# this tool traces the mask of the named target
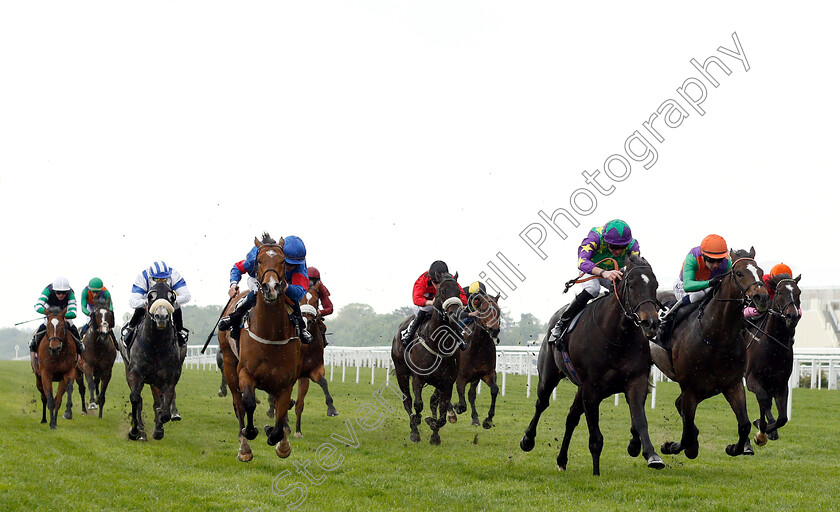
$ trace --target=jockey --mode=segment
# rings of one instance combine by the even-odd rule
[[[69,285],[69,281],[64,277],[58,277],[53,283],[45,287],[35,305],[36,313],[45,314],[47,308],[53,308],[61,310],[66,308],[65,317],[66,324],[72,335],[76,345],[77,355],[83,353],[85,349],[78,331],[74,325],[72,319],[76,318],[76,301],[74,292]],[[47,329],[46,320],[39,326],[30,343],[30,357],[33,368],[37,368],[35,358],[40,341]]]
[[[775,293],[775,286],[774,282],[777,277],[782,274],[786,274],[792,277],[793,274],[791,268],[787,265],[783,263],[780,263],[772,267],[770,273],[766,274],[762,277],[764,284],[768,291],[771,301],[774,297]],[[751,317],[759,316],[760,314],[756,308],[749,306],[744,309],[744,317],[750,318]],[[799,314],[801,315],[801,309],[798,309]]]
[[[146,295],[155,282],[166,282],[176,294],[175,310],[172,316],[178,338],[178,344],[182,347],[187,344],[189,332],[183,326],[183,316],[181,307],[192,299],[186,282],[177,270],[170,268],[164,261],[156,261],[149,268],[142,271],[138,274],[133,284],[129,301],[130,307],[134,309],[134,313],[127,326],[123,328],[122,335],[126,350],[130,349],[135,329],[144,317],[147,305]]]
[[[314,267],[308,267],[307,271],[309,279],[309,290],[314,290],[318,298],[318,304],[320,304],[322,308],[318,312],[322,318],[333,313],[334,308],[330,298],[330,293],[326,286],[322,282],[319,270]],[[325,335],[324,338],[324,348],[329,344]]]
[[[657,336],[652,340],[661,346],[666,346],[676,311],[682,307],[701,300],[729,269],[732,264],[729,258],[729,252],[726,241],[720,236],[715,234],[710,234],[703,239],[700,246],[692,248],[684,260],[680,273],[680,279],[674,283],[674,292],[677,302],[662,317]]]
[[[602,286],[610,289],[616,280],[620,280],[623,276],[620,270],[624,265],[625,258],[631,255],[640,256],[639,244],[632,236],[630,227],[623,220],[615,219],[608,222],[604,226],[592,228],[587,236],[582,242],[578,250],[578,267],[582,273],[597,277],[583,282],[583,288],[574,298],[553,329],[547,343],[553,344],[564,332],[573,318],[582,311],[588,302],[599,294]],[[613,258],[616,262],[618,267],[614,267],[613,261],[605,258]]]
[[[432,263],[428,271],[423,273],[414,283],[412,297],[413,300],[412,309],[415,315],[412,319],[407,328],[401,333],[401,340],[404,345],[413,338],[420,325],[430,316],[433,309],[434,298],[437,294],[442,275],[449,273],[448,267],[445,262],[438,260]],[[466,295],[459,284],[460,298],[463,304],[467,303]],[[466,346],[462,339],[460,340],[461,348]]]
[[[300,306],[300,300],[305,296],[309,283],[305,259],[306,251],[303,241],[298,236],[289,236],[284,239],[283,251],[285,256],[285,279],[289,283],[284,294],[291,300],[293,309],[292,320],[303,344],[309,344],[312,339],[311,334],[305,329]],[[259,248],[255,246],[249,252],[245,259],[234,264],[230,272],[230,284],[228,293],[231,298],[235,297],[239,289],[238,284],[243,274],[247,272],[250,291],[244,299],[240,300],[233,312],[219,321],[218,328],[221,331],[231,330],[231,338],[238,341],[239,334],[244,316],[256,303],[256,291],[260,287],[255,275],[256,267],[256,258]],[[275,243],[264,234],[263,239],[265,243]]]
[[[483,282],[475,281],[470,284],[466,291],[467,299],[466,308],[462,309],[459,319],[465,330],[475,321],[475,316],[477,316],[477,311],[478,297],[481,296],[486,295],[486,288]]]
[[[90,280],[88,285],[83,289],[82,296],[82,312],[89,317],[88,322],[84,324],[80,331],[80,336],[84,336],[90,324],[92,317],[95,313],[95,307],[92,305],[98,302],[104,302],[110,311],[114,311],[110,293],[104,285],[100,278],[95,277]]]

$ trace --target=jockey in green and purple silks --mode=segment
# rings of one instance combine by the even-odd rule
[[[624,260],[631,255],[640,256],[639,244],[632,236],[631,230],[627,223],[619,219],[614,219],[602,226],[593,228],[582,242],[578,250],[578,266],[582,273],[598,277],[583,283],[583,288],[574,298],[553,329],[548,341],[551,345],[562,335],[571,320],[584,308],[588,301],[596,297],[600,292],[602,286],[609,289],[615,281],[623,277],[620,269],[624,267]],[[614,259],[618,267],[613,264]]]
[[[95,277],[90,280],[88,285],[83,290],[81,295],[82,299],[81,309],[83,313],[92,319],[95,312],[95,303],[103,304],[109,311],[113,311],[113,306],[110,293],[104,285],[100,278]],[[90,325],[91,319],[83,326],[80,331],[80,335],[84,337]]]

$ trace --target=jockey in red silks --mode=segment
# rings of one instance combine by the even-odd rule
[[[419,327],[431,314],[435,297],[437,293],[442,276],[449,273],[448,267],[445,262],[438,260],[431,264],[429,271],[425,272],[415,281],[412,294],[412,309],[415,315],[406,329],[402,332],[401,337],[403,344],[408,343],[413,337]],[[467,301],[466,295],[462,288],[458,285],[460,292],[460,297],[462,304],[466,305]]]

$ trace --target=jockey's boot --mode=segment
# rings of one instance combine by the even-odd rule
[[[677,310],[690,302],[688,294],[678,301],[668,310],[660,316],[660,323],[656,335],[652,341],[661,347],[666,350],[670,350],[670,339]]]
[[[74,340],[76,347],[77,356],[82,354],[85,350],[85,344],[81,341],[81,337],[78,330],[75,325],[70,325],[68,327]]]
[[[230,338],[238,340],[241,329],[243,319],[246,313],[252,308],[256,301],[256,294],[252,292],[238,302],[231,314],[220,319],[218,326],[219,331],[224,331],[231,330]]]
[[[586,290],[582,290],[573,300],[561,316],[554,328],[552,330],[548,341],[549,345],[553,345],[562,335],[574,317],[584,309],[589,300],[595,298]]]
[[[312,340],[312,336],[306,327],[306,323],[303,318],[299,303],[296,302],[292,305],[293,311],[291,316],[296,328],[297,334],[302,344],[308,345]]]
[[[121,338],[126,350],[126,353],[130,353],[131,344],[133,343],[133,339],[136,328],[135,326],[126,325],[122,328],[121,333]]]
[[[179,347],[183,347],[187,345],[189,337],[189,330],[182,328],[177,331],[178,345]]]
[[[406,345],[414,336],[416,332],[419,327],[425,320],[429,316],[429,312],[421,309],[417,314],[411,321],[407,328],[402,332],[401,339],[403,345]]]

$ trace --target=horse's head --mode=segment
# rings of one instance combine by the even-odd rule
[[[646,259],[631,255],[626,260],[623,272],[624,276],[618,283],[616,290],[619,302],[626,317],[640,327],[645,337],[649,340],[655,337],[659,323],[659,303],[656,297],[658,282],[649,264]]]
[[[759,312],[765,312],[768,308],[770,303],[769,294],[762,280],[763,270],[754,262],[755,251],[752,246],[749,251],[739,250],[730,250],[730,257],[733,263],[728,273],[731,277],[727,296],[737,296],[731,286],[736,287],[738,293],[746,303],[752,303]],[[722,287],[727,285],[722,283]]]
[[[795,328],[801,316],[799,312],[800,306],[800,298],[801,292],[798,285],[802,275],[792,278],[789,274],[783,273],[772,277],[770,284],[774,289],[775,293],[773,301],[771,305],[771,309],[782,316],[788,328]]]
[[[461,293],[461,289],[457,282],[458,274],[452,275],[448,273],[442,273],[440,279],[438,291],[434,300],[434,308],[442,313],[448,318],[457,318],[458,310],[463,306],[460,298]]]
[[[67,335],[67,331],[65,318],[66,308],[59,309],[54,307],[51,307],[46,309],[46,334],[48,341],[48,345],[51,356],[56,357],[62,349]]]
[[[501,326],[501,312],[498,303],[500,294],[494,297],[483,292],[479,292],[470,297],[470,306],[476,313],[475,319],[477,324],[482,328],[487,331],[491,338],[497,339],[499,335]]]
[[[278,244],[267,233],[263,233],[262,241],[255,237],[254,242],[258,250],[256,261],[255,271],[263,299],[268,303],[273,303],[283,296],[287,286],[285,275],[285,256],[283,250],[284,242],[282,238]]]
[[[175,309],[176,298],[176,294],[165,281],[155,282],[146,295],[148,305],[147,312],[153,320],[156,329],[161,330],[165,329],[169,324]]]
[[[99,333],[106,334],[113,328],[115,323],[114,314],[109,308],[103,305],[104,306],[97,306],[94,312],[93,319],[95,326]]]

